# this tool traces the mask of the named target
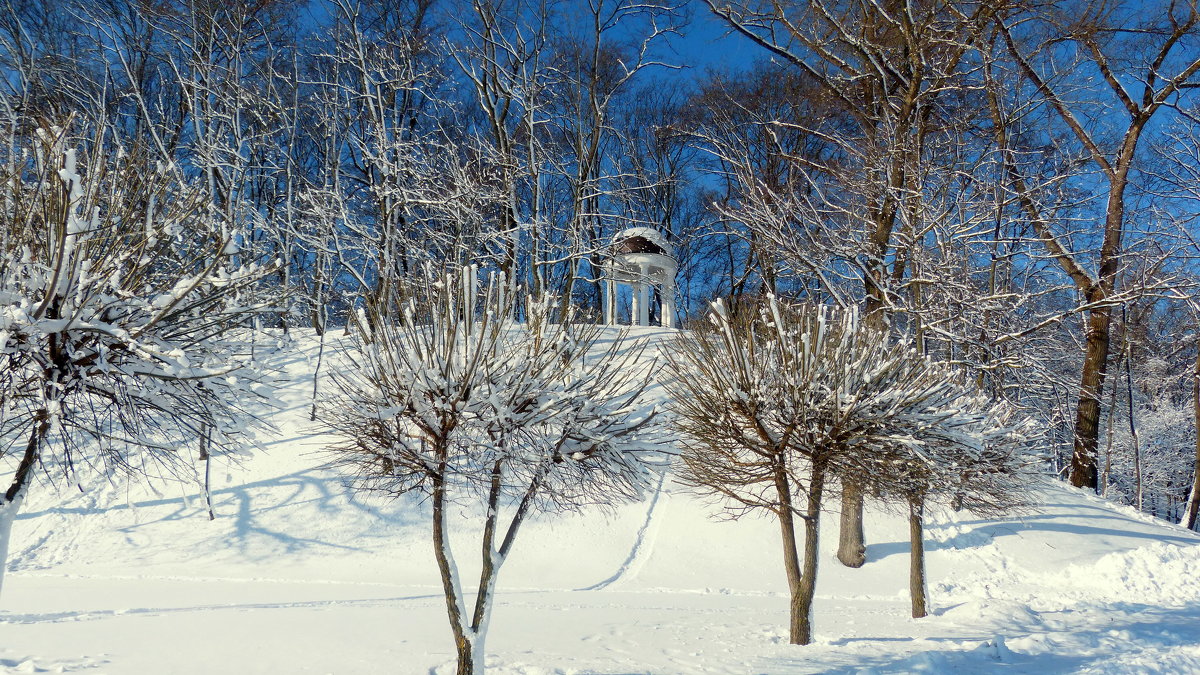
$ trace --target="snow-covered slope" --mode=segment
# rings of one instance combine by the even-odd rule
[[[804,648],[786,645],[786,598],[777,525],[769,519],[717,520],[712,507],[668,481],[650,500],[610,512],[588,512],[529,523],[501,575],[499,600],[488,645],[490,673],[631,673],[1200,672],[1200,537],[1052,482],[1038,489],[1041,505],[1020,517],[990,520],[935,510],[929,521],[929,566],[933,615],[917,622],[908,618],[906,525],[900,516],[873,510],[868,517],[868,564],[855,571],[834,560],[836,512],[827,516],[815,619],[817,643]],[[271,417],[279,431],[263,433],[265,448],[237,466],[222,462],[213,473],[216,520],[209,522],[195,483],[132,485],[117,481],[33,493],[16,526],[7,583],[0,601],[0,672],[193,673],[452,673],[453,652],[429,542],[426,505],[406,499],[388,502],[355,497],[321,466],[319,451],[330,440],[307,420],[315,343],[310,339],[275,356],[286,382],[279,395],[286,408]],[[465,547],[458,556],[467,579],[473,570]]]

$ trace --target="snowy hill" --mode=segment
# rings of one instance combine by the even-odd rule
[[[529,523],[503,571],[488,649],[489,673],[657,673],[1200,672],[1200,537],[1053,482],[1038,488],[1039,507],[1021,516],[991,520],[936,510],[928,518],[931,617],[908,619],[906,522],[898,515],[873,510],[867,517],[868,563],[861,570],[844,569],[833,557],[836,517],[827,518],[815,616],[816,644],[804,648],[787,645],[787,598],[777,525],[768,519],[715,520],[713,507],[673,485],[668,478],[650,500],[607,513],[593,511]],[[238,464],[222,463],[213,471],[215,520],[209,522],[195,482],[129,484],[117,480],[58,491],[39,485],[16,524],[8,578],[0,604],[0,671],[126,673],[452,673],[454,656],[428,533],[426,505],[410,500],[384,501],[354,497],[314,452],[330,441],[307,418],[316,344],[310,339],[273,357],[284,375],[283,410],[270,415],[278,430],[261,435],[266,448]],[[465,548],[459,560],[467,579],[474,573]]]

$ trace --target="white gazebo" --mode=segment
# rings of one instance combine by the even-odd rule
[[[650,289],[654,286],[659,286],[661,301],[661,325],[668,328],[674,327],[675,311],[675,278],[678,266],[671,247],[663,233],[651,227],[633,227],[620,232],[609,249],[605,266],[605,287],[604,322],[609,325],[617,324],[617,284],[626,284],[632,287],[632,304],[630,324],[636,326],[649,326]]]

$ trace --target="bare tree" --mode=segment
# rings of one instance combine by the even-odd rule
[[[828,434],[830,421],[815,400],[822,366],[844,334],[836,322],[827,336],[824,316],[806,315],[784,319],[779,304],[771,301],[775,314],[762,326],[755,316],[735,318],[719,300],[710,316],[712,330],[680,336],[667,357],[672,407],[681,436],[683,465],[679,478],[706,493],[728,500],[733,517],[761,508],[775,514],[781,528],[785,569],[790,593],[789,633],[792,644],[809,644],[812,639],[811,613],[818,563],[819,520],[828,472],[838,448]],[[797,544],[797,519],[804,527],[803,558]]]
[[[1165,165],[1159,175],[1166,185],[1165,192],[1179,200],[1181,207],[1172,210],[1182,216],[1179,229],[1187,243],[1188,260],[1193,262],[1200,251],[1200,240],[1194,235],[1196,223],[1200,221],[1200,105],[1194,104],[1180,109],[1184,120],[1167,131],[1157,150]],[[1189,529],[1196,529],[1200,513],[1200,336],[1193,336],[1195,354],[1191,369],[1191,390],[1190,394],[1192,438],[1192,454],[1187,495],[1179,523]],[[1200,328],[1200,306],[1194,297],[1185,297],[1189,327],[1194,331]]]
[[[1097,451],[1100,434],[1101,400],[1110,354],[1110,332],[1117,282],[1129,246],[1125,239],[1128,228],[1127,198],[1139,161],[1138,144],[1153,119],[1175,108],[1184,92],[1200,83],[1200,60],[1192,51],[1200,34],[1200,14],[1195,1],[1159,3],[1130,15],[1121,5],[1099,2],[1072,2],[1021,8],[997,18],[998,38],[1018,70],[1039,98],[1054,112],[1087,161],[1094,165],[1103,184],[1103,206],[1090,229],[1075,238],[1094,249],[1075,246],[1042,217],[1031,218],[1046,249],[1073,281],[1086,308],[1086,339],[1076,410],[1070,480],[1074,486],[1098,489]],[[1102,91],[1120,114],[1095,117],[1090,112]],[[1098,78],[1093,94],[1081,99],[1072,92],[1081,76]]]
[[[457,17],[464,37],[455,44],[451,54],[465,76],[489,146],[496,157],[497,182],[504,197],[494,218],[498,250],[488,252],[499,259],[499,267],[513,285],[522,282],[536,293],[549,289],[543,266],[552,255],[542,250],[549,241],[545,176],[550,159],[545,144],[549,117],[547,92],[553,72],[548,56],[553,10],[551,4],[513,0],[469,0]],[[521,273],[522,239],[527,233],[530,248],[527,275]]]
[[[825,192],[822,184],[831,176],[818,167],[820,161],[839,163],[837,148],[821,133],[809,133],[804,120],[836,118],[839,112],[824,104],[824,97],[804,74],[782,65],[772,64],[738,76],[713,75],[690,104],[694,123],[689,130],[693,144],[706,151],[699,157],[721,187],[710,208],[716,220],[710,237],[728,242],[728,287],[723,293],[733,297],[765,293],[800,294],[814,298],[832,297],[840,304],[847,304],[848,285],[835,270],[845,262],[830,229],[839,227],[810,208]]]
[[[577,281],[589,281],[598,314],[600,309],[602,255],[618,228],[648,224],[631,220],[622,203],[636,192],[654,190],[654,183],[633,182],[636,175],[628,165],[635,160],[624,158],[616,124],[619,104],[637,93],[632,89],[646,70],[673,68],[657,56],[667,38],[676,32],[683,4],[672,0],[637,1],[623,0],[590,0],[582,11],[569,13],[556,46],[554,64],[556,68],[553,127],[560,165],[558,169],[569,191],[569,204],[563,223],[566,263],[562,295],[573,298]]]

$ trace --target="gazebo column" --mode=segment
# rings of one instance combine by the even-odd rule
[[[616,325],[616,281],[614,277],[614,270],[610,267],[606,268],[604,290],[605,291],[603,317],[605,325]]]
[[[640,281],[633,281],[631,284],[631,308],[630,325],[635,326],[641,325],[640,320],[642,312],[642,303],[643,305],[642,295],[643,283]]]
[[[639,300],[637,308],[637,326],[649,326],[649,299],[650,301],[649,266],[645,263],[639,264],[639,282],[636,286],[636,290]]]
[[[671,271],[666,269],[661,289],[662,302],[661,313],[661,325],[665,328],[674,328],[675,318],[675,285],[674,276]]]

